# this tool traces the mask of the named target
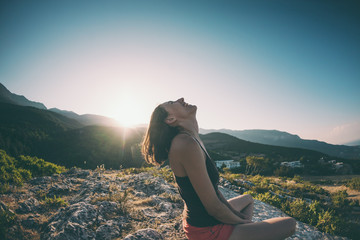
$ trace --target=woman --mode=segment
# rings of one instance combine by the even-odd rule
[[[295,233],[296,222],[293,218],[287,217],[269,219],[261,222],[252,223],[253,208],[254,202],[250,195],[244,195],[226,200],[218,189],[219,174],[215,165],[209,156],[198,134],[199,130],[196,118],[197,106],[186,103],[182,97],[176,101],[170,101],[159,105],[152,114],[149,126],[143,142],[142,152],[147,162],[157,165],[161,164],[168,160],[178,186],[179,191],[185,203],[183,225],[185,233],[189,240],[216,240],[257,239],[261,240],[268,239],[283,239]]]

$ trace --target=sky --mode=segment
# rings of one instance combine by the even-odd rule
[[[159,103],[184,97],[186,102],[197,105],[197,118],[201,129],[274,129],[296,134],[305,139],[315,139],[335,144],[343,144],[360,138],[360,4],[355,1],[303,0],[269,1],[265,0],[233,1],[210,1],[166,0],[158,1],[118,0],[114,1],[72,0],[44,1],[9,0],[0,2],[0,82],[12,92],[42,103],[47,107],[73,111],[79,114],[92,113],[114,118],[124,125],[148,123],[153,110]]]

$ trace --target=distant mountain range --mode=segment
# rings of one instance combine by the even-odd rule
[[[71,111],[61,110],[57,108],[52,108],[48,110],[54,112],[55,112],[67,117],[70,118],[74,119],[86,126],[94,125],[107,126],[115,127],[119,127],[119,123],[115,120],[111,118],[99,115],[91,114],[86,114],[80,115],[76,113]]]
[[[283,132],[275,130],[233,130],[225,129],[215,130],[201,129],[199,133],[205,134],[213,132],[219,132],[228,134],[247,141],[264,144],[278,146],[298,148],[307,149],[316,151],[324,153],[331,156],[350,159],[360,159],[360,146],[335,145],[315,140],[306,140],[302,139],[297,135],[290,134],[286,132]]]
[[[360,146],[360,139],[358,140],[352,141],[345,144],[345,145],[352,146]]]
[[[30,106],[35,107],[41,109],[47,109],[44,104],[41,103],[28,100],[27,98],[21,95],[18,95],[10,92],[4,85],[0,83],[0,102],[11,103],[16,105],[25,106]]]
[[[118,123],[114,120],[110,118],[102,116],[90,114],[79,115],[71,111],[62,110],[55,108],[47,109],[44,104],[31,101],[24,97],[12,93],[3,86],[0,82],[0,101],[1,113],[0,120],[3,137],[8,134],[7,141],[9,141],[9,137],[16,132],[18,138],[24,138],[10,141],[20,142],[24,139],[27,139],[25,142],[30,144],[32,137],[39,135],[37,138],[46,139],[42,137],[47,135],[53,138],[60,137],[56,134],[62,135],[61,139],[67,139],[65,135],[72,131],[78,131],[75,129],[85,129],[78,132],[91,131],[95,136],[93,138],[97,140],[102,131],[108,132],[105,127],[119,127]],[[269,147],[277,146],[311,150],[320,152],[335,157],[353,159],[360,159],[360,147],[356,146],[334,145],[314,140],[303,140],[299,136],[275,130],[245,130],[241,131],[224,129],[214,130],[201,129],[199,133],[204,134],[215,132],[224,133],[246,141],[261,144],[254,148],[260,151],[264,150],[263,144],[270,145]],[[20,150],[28,148],[26,143],[15,145],[18,149],[14,150],[11,154],[24,153],[31,154]],[[136,129],[137,134],[145,132],[143,126]],[[93,128],[85,128],[85,126],[99,125],[95,132]],[[137,138],[140,142],[141,137],[137,135]],[[28,129],[23,133],[21,129]],[[25,106],[33,107],[27,109]],[[108,136],[108,133],[102,135]],[[1,138],[0,140],[0,148],[1,146]]]
[[[88,114],[80,115],[74,112],[70,111],[62,110],[55,108],[47,109],[45,105],[41,103],[28,100],[26,97],[14,94],[9,91],[4,85],[0,83],[0,102],[13,104],[21,106],[27,106],[34,107],[39,109],[48,110],[62,115],[69,118],[77,120],[80,123],[86,126],[93,125],[107,126],[118,127],[119,123],[115,120],[111,118],[103,116],[92,114]]]

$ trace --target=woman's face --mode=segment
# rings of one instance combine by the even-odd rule
[[[191,105],[185,102],[184,99],[185,98],[181,98],[175,101],[169,101],[162,104],[162,105],[169,114],[169,116],[173,116],[174,117],[178,120],[187,118],[194,115],[196,112],[197,108],[195,105]]]

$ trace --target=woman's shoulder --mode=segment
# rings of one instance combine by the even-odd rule
[[[199,148],[198,144],[197,143],[192,137],[187,134],[181,133],[177,134],[172,141],[170,151],[177,152],[179,151],[182,152],[186,149],[186,150],[190,150],[192,149],[194,150]]]
[[[189,135],[185,133],[180,133],[176,135],[172,141],[172,146],[180,146],[195,145],[196,143],[196,141]]]

